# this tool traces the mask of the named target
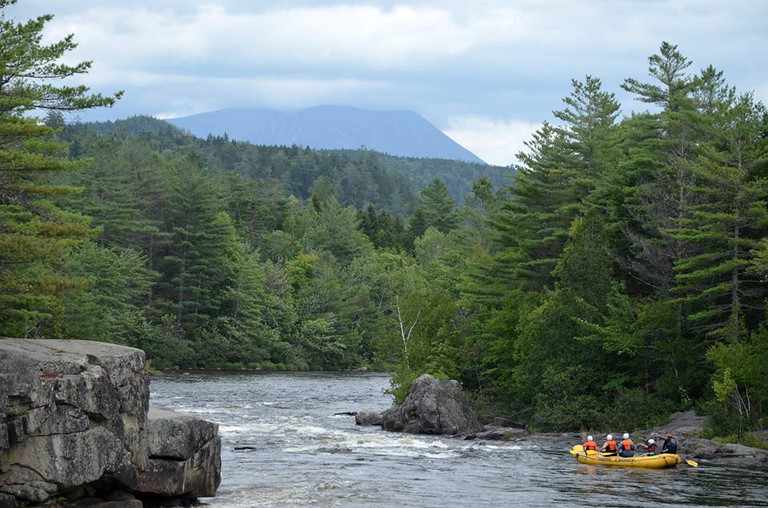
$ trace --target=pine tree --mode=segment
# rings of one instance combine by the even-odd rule
[[[627,143],[624,161],[619,165],[621,189],[614,187],[613,193],[622,197],[624,211],[614,213],[627,219],[620,227],[629,236],[631,256],[629,267],[633,276],[658,292],[668,291],[674,284],[673,266],[675,261],[690,254],[685,245],[671,236],[662,234],[660,230],[670,230],[679,227],[680,221],[689,215],[697,196],[689,191],[695,185],[694,176],[688,169],[691,161],[695,159],[701,139],[700,120],[693,97],[697,82],[687,71],[692,63],[678,51],[677,46],[664,42],[660,48],[660,54],[649,56],[649,74],[656,82],[642,83],[634,79],[626,79],[622,87],[635,95],[637,100],[660,108],[658,112],[632,117],[625,124],[626,130],[623,136],[637,143]]]
[[[190,333],[209,323],[211,317],[221,309],[223,297],[219,289],[229,286],[233,274],[231,264],[227,261],[231,254],[230,249],[237,249],[232,241],[234,226],[230,217],[221,209],[223,204],[216,199],[216,193],[209,176],[203,173],[195,156],[179,160],[174,176],[168,221],[163,227],[169,232],[169,242],[163,247],[158,269],[163,274],[158,289],[163,302],[157,302],[174,316],[180,333]]]
[[[707,99],[715,95],[721,99],[716,108],[707,107],[710,101],[701,107],[713,129],[708,134],[709,142],[703,145],[701,156],[688,168],[696,177],[696,185],[689,190],[702,197],[689,216],[680,220],[679,227],[669,231],[677,240],[693,246],[694,254],[678,260],[675,265],[676,292],[690,309],[690,319],[711,338],[736,342],[747,333],[744,317],[754,326],[765,319],[763,302],[767,291],[747,270],[768,224],[768,179],[763,171],[768,157],[768,144],[764,138],[766,110],[762,104],[755,102],[751,93],[737,96],[735,90],[724,85],[720,76],[707,69],[701,78],[715,77],[721,92],[707,95]]]
[[[62,212],[53,202],[54,197],[74,191],[69,187],[52,185],[46,180],[51,172],[75,169],[79,164],[66,159],[66,146],[57,140],[55,128],[29,116],[36,111],[73,111],[111,105],[121,96],[106,97],[89,93],[88,87],[58,85],[57,81],[88,72],[91,63],[86,61],[71,66],[59,61],[76,46],[71,35],[49,45],[42,44],[43,30],[53,16],[47,14],[22,23],[6,19],[5,10],[17,0],[0,0],[0,336],[51,336],[56,330],[44,328],[53,316],[61,313],[61,295],[66,289],[81,285],[77,280],[63,276],[58,269],[69,248],[89,238],[92,234],[87,218],[79,214]]]
[[[447,232],[458,226],[458,218],[455,208],[455,201],[449,197],[448,189],[444,182],[436,177],[429,185],[422,190],[419,208],[421,209],[427,228],[431,226],[442,232]]]
[[[571,222],[589,208],[600,205],[592,195],[614,156],[615,140],[615,122],[619,106],[613,94],[602,91],[601,81],[588,75],[584,83],[573,80],[573,93],[564,99],[566,108],[553,114],[564,123],[557,126],[545,123],[526,144],[528,151],[518,155],[521,164],[509,189],[511,199],[505,203],[494,221],[502,248],[516,250],[524,261],[518,267],[518,275],[532,290],[552,286],[551,274],[566,240]]]

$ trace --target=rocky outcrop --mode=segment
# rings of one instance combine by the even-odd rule
[[[753,466],[765,467],[768,463],[768,450],[731,443],[721,443],[712,440],[696,438],[690,438],[686,440],[681,440],[681,449],[686,457],[693,457],[698,460],[707,460],[723,464],[738,465],[744,467],[755,467]]]
[[[428,374],[423,374],[412,383],[405,400],[402,404],[386,411],[382,415],[382,430],[422,434],[444,434],[451,435],[466,434],[480,431],[482,427],[477,417],[471,409],[470,401],[458,382],[453,380],[440,380]]]
[[[169,411],[154,408],[150,410],[148,438],[149,444],[149,461],[147,469],[140,473],[135,491],[144,495],[185,498],[209,497],[214,496],[220,483],[221,459],[221,441],[218,435],[218,425],[195,417],[183,415]]]
[[[116,492],[133,493],[155,461],[152,443],[155,421],[148,419],[149,378],[144,369],[144,353],[138,349],[90,341],[0,339],[0,479],[0,493],[6,501],[10,496],[24,503],[40,503],[55,497],[73,500],[94,496],[111,497]],[[196,462],[188,467],[197,471],[197,476],[210,476],[214,481],[189,480],[181,495],[187,497],[212,496],[220,476],[220,446],[216,449],[216,428],[207,422],[197,424],[183,418],[179,428],[193,429],[206,427],[207,444],[196,450],[200,440],[191,439],[196,430],[180,434],[190,439],[182,444],[178,438],[172,445],[185,449],[181,453]],[[165,490],[152,495],[167,495]],[[122,498],[123,507],[131,505]],[[142,489],[141,494],[151,493]]]

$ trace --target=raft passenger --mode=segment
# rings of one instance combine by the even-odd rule
[[[637,445],[638,448],[642,447],[645,448],[647,452],[645,455],[652,456],[657,454],[657,444],[653,438],[649,438],[644,445],[642,442]]]
[[[672,433],[668,433],[664,442],[662,446],[662,453],[666,453],[675,454],[677,453],[677,442]]]
[[[583,448],[585,452],[591,451],[595,451],[595,453],[598,449],[597,443],[594,440],[593,436],[589,435],[588,437],[587,435],[587,441],[583,444]]]
[[[606,455],[615,455],[617,448],[617,442],[613,438],[612,434],[607,434],[605,442],[600,449],[601,452]]]
[[[629,433],[623,433],[623,439],[619,445],[619,450],[618,455],[622,457],[630,457],[634,456],[635,452],[635,444],[630,438]]]

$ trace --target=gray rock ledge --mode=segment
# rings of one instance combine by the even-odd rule
[[[102,498],[107,505],[140,506],[141,502],[132,495],[193,498],[213,496],[220,481],[220,442],[216,425],[193,417],[164,413],[156,417],[149,415],[149,377],[145,371],[145,353],[138,349],[99,342],[0,338],[0,506],[28,505],[62,498],[72,505],[87,499]],[[170,428],[174,435],[168,442],[158,444],[159,437],[165,430]],[[148,482],[148,475],[154,475],[155,481]],[[152,483],[164,485],[153,490]],[[166,471],[164,479],[158,469]],[[167,488],[176,482],[177,488]]]

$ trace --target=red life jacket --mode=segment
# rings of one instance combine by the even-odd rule
[[[614,440],[608,440],[610,441],[606,441],[605,447],[607,452],[615,452],[617,449],[617,442]]]
[[[626,439],[621,442],[622,449],[626,451],[634,450],[634,444],[631,440],[627,439]]]
[[[597,451],[597,445],[595,441],[588,441],[584,443],[583,447],[585,451],[591,450],[596,451]]]

